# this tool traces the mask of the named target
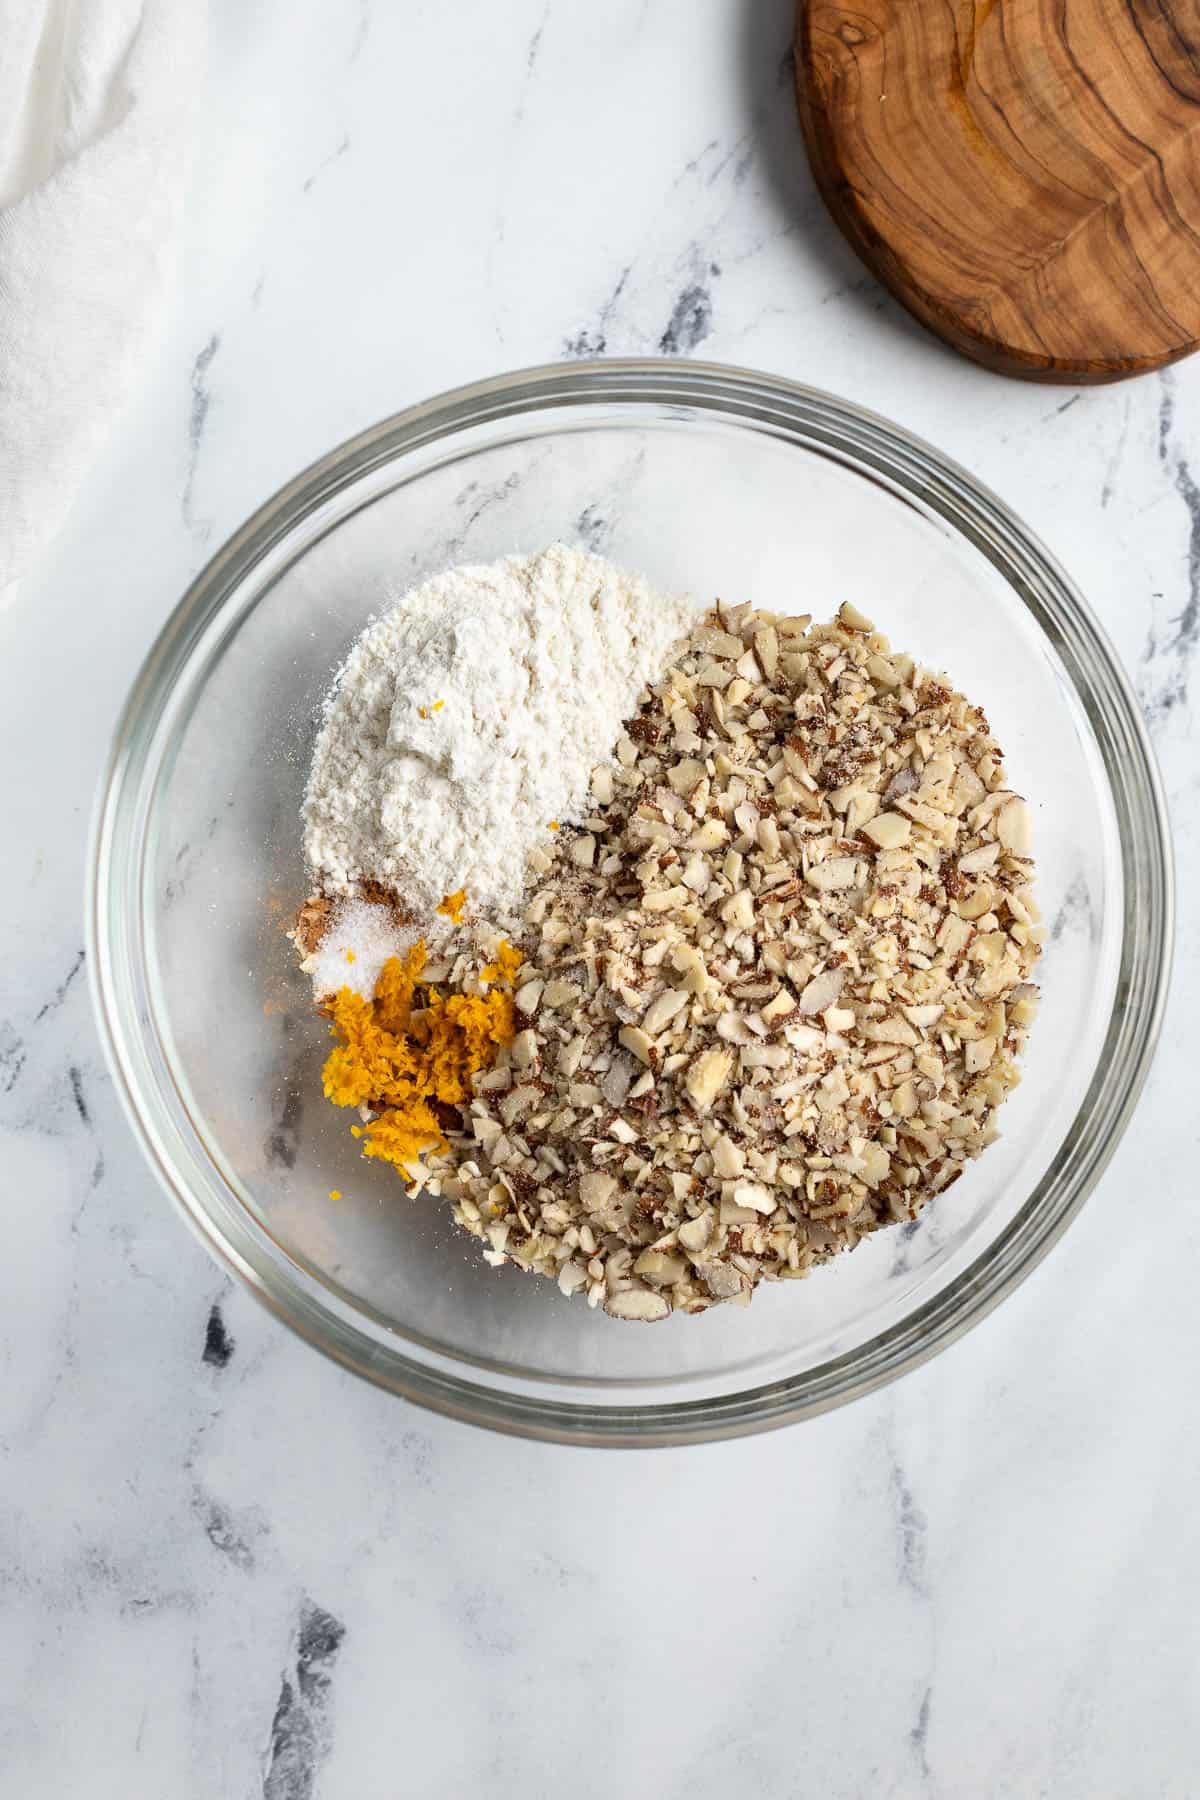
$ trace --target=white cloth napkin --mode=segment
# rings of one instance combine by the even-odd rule
[[[152,347],[164,313],[195,109],[203,79],[205,0],[0,0],[0,601],[12,597],[19,577],[59,526]]]

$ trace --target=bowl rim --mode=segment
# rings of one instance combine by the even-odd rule
[[[980,1321],[1034,1269],[1075,1217],[1109,1161],[1131,1117],[1153,1058],[1166,1003],[1173,937],[1173,866],[1167,809],[1149,737],[1132,689],[1105,632],[1058,561],[1001,500],[951,458],[882,416],[813,387],[755,370],[698,361],[646,357],[538,365],[456,387],[383,419],[324,454],[266,500],[211,558],[177,603],[152,644],[118,718],[94,805],[85,894],[89,982],[103,1048],[126,1115],[160,1183],[209,1252],[297,1334],[354,1373],[432,1410],[503,1432],[551,1441],[612,1446],[666,1446],[748,1435],[831,1410],[920,1366]],[[178,1164],[183,1138],[156,1101],[154,1059],[145,1040],[144,972],[124,940],[129,908],[117,896],[132,877],[130,849],[144,843],[150,809],[142,800],[143,780],[162,771],[156,756],[172,689],[232,594],[297,525],[364,475],[469,427],[598,401],[724,415],[728,423],[791,437],[884,486],[974,545],[1007,580],[1064,661],[1099,747],[1116,813],[1125,872],[1120,971],[1103,1053],[1056,1162],[1003,1230],[944,1289],[864,1344],[803,1373],[725,1396],[663,1403],[609,1405],[492,1387],[373,1339],[355,1321],[355,1314],[289,1259],[271,1258],[265,1229],[234,1242],[190,1187]],[[1051,1182],[1084,1116],[1093,1128],[1075,1154],[1071,1178]]]

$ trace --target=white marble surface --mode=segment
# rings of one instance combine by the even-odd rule
[[[1004,383],[943,353],[882,296],[827,224],[803,164],[786,69],[790,0],[390,3],[383,0],[214,0],[210,106],[191,202],[186,262],[167,342],[55,549],[0,627],[5,968],[0,988],[0,1100],[6,1227],[0,1270],[0,1766],[7,1794],[361,1800],[488,1794],[1114,1797],[1196,1794],[1200,1648],[1194,1375],[1200,1341],[1194,1009],[1200,988],[1190,897],[1200,876],[1196,711],[1200,683],[1200,361],[1162,377],[1085,393]],[[1014,1299],[932,1367],[843,1412],[765,1439],[679,1453],[595,1453],[509,1442],[423,1415],[327,1366],[232,1289],[187,1236],[140,1160],[101,1062],[82,967],[81,882],[93,785],[126,684],[185,582],[245,514],[304,462],[372,419],[460,380],[561,355],[662,350],[753,364],[825,385],[892,415],[976,469],[1042,534],[1089,594],[1140,686],[1179,830],[1182,937],[1165,1040],[1133,1129],[1080,1221]]]

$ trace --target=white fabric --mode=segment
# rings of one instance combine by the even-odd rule
[[[204,0],[0,0],[0,600],[10,598],[37,551],[54,534],[146,359],[163,316],[204,52]]]

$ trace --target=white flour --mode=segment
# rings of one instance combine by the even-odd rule
[[[444,895],[465,887],[469,907],[502,919],[520,900],[530,851],[551,839],[551,822],[579,819],[594,766],[610,758],[623,721],[635,711],[641,689],[667,665],[672,646],[689,631],[701,605],[684,597],[668,598],[602,559],[557,543],[539,555],[451,569],[407,594],[359,638],[338,675],[316,744],[304,806],[304,849],[318,887],[327,894],[351,893],[365,880],[394,889],[426,929]]]

